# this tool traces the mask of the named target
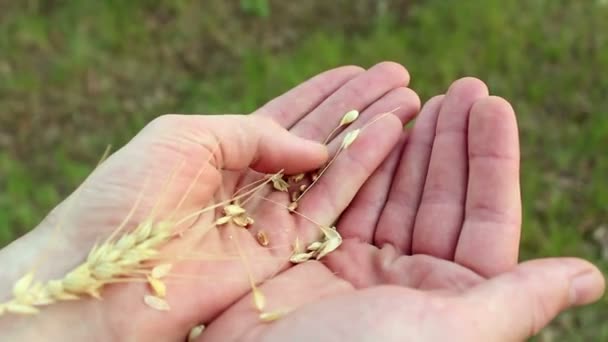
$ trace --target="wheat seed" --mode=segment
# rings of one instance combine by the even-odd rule
[[[164,298],[166,295],[166,286],[160,279],[154,278],[151,276],[147,276],[147,280],[155,295],[158,297]]]
[[[261,291],[256,287],[254,287],[252,291],[252,295],[255,308],[260,312],[264,310],[266,304],[266,300],[265,297]]]
[[[320,241],[316,241],[312,243],[307,247],[307,250],[311,251],[315,251],[321,248],[323,243]]]
[[[297,183],[303,180],[305,176],[305,173],[299,173],[299,174],[291,176],[290,179],[291,182],[293,183]]]
[[[223,216],[216,220],[215,223],[216,226],[220,226],[225,224],[231,221],[232,217],[228,216]]]
[[[273,184],[274,189],[283,192],[287,192],[289,187],[289,184],[283,179],[283,175],[279,173],[279,174],[272,175],[271,178],[270,178]]]
[[[342,126],[347,125],[353,122],[359,117],[359,113],[358,111],[353,109],[345,114],[342,118],[341,122],[340,122],[339,126]]]
[[[268,246],[269,242],[269,240],[267,234],[262,230],[261,230],[257,232],[256,237],[257,240],[261,246]]]
[[[324,141],[324,144],[327,144],[332,138],[337,131],[341,128],[353,122],[357,119],[359,115],[358,111],[353,109],[344,114],[340,122],[328,135]]]
[[[283,309],[279,309],[273,311],[260,313],[259,317],[260,321],[265,322],[272,322],[277,320],[283,317],[288,314],[290,310]]]
[[[301,194],[297,191],[295,191],[291,193],[290,197],[292,202],[296,202],[298,199],[300,195]]]
[[[192,342],[201,335],[205,328],[205,325],[201,325],[203,324],[196,326],[191,329],[188,336],[188,342]]]
[[[341,147],[343,149],[347,149],[355,140],[358,136],[360,132],[360,129],[356,129],[356,130],[350,132],[346,134],[343,140]]]
[[[166,300],[162,298],[155,296],[150,295],[146,295],[145,297],[144,295],[144,301],[146,305],[156,310],[161,311],[169,311],[170,307]]]
[[[320,227],[325,236],[325,240],[319,248],[315,252],[317,253],[316,258],[318,260],[337,249],[342,243],[342,238],[335,227],[328,228],[324,227]]]
[[[160,279],[168,275],[172,267],[172,264],[168,263],[164,263],[166,264],[160,264],[154,267],[151,272],[151,275],[153,278]]]
[[[311,252],[307,253],[297,253],[292,255],[289,260],[293,263],[296,264],[305,262],[309,260],[314,256],[314,252]]]
[[[236,216],[247,213],[246,212],[246,210],[240,206],[236,204],[232,204],[224,206],[223,210],[225,214],[225,215],[233,217]]]
[[[232,221],[235,225],[246,228],[254,223],[254,219],[248,216],[246,210],[237,204],[230,204],[223,207],[223,211],[225,216],[221,217],[215,221],[215,225],[218,226],[226,224]]]
[[[254,221],[252,218],[245,215],[240,215],[232,217],[232,222],[238,226],[246,228],[247,227],[254,223]]]

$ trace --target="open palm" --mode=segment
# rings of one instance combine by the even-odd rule
[[[392,63],[381,63],[364,72],[359,67],[342,67],[318,76],[265,105],[243,124],[243,118],[231,117],[165,116],[149,125],[125,147],[110,157],[85,183],[82,188],[50,215],[39,228],[3,252],[5,256],[22,255],[33,243],[42,246],[47,255],[61,255],[53,265],[36,274],[40,278],[57,277],[83,258],[94,243],[114,230],[128,214],[134,203],[138,205],[127,226],[137,225],[152,213],[157,220],[177,219],[210,204],[210,198],[220,202],[231,197],[238,188],[260,177],[260,172],[275,172],[283,168],[288,174],[318,168],[328,156],[322,152],[315,153],[282,135],[277,123],[296,135],[322,142],[347,110],[354,109],[361,111],[360,119],[349,129],[363,126],[379,114],[394,111],[368,126],[354,144],[339,156],[321,179],[301,200],[298,211],[314,221],[327,226],[336,221],[360,188],[391,151],[399,139],[402,125],[418,113],[419,101],[415,93],[406,87],[410,77],[402,66]],[[103,293],[104,301],[86,301],[77,315],[81,317],[95,317],[96,326],[82,326],[82,336],[105,336],[144,339],[179,340],[195,325],[213,320],[232,303],[249,291],[247,272],[236,251],[245,254],[255,280],[262,281],[286,269],[296,236],[304,244],[318,237],[320,229],[302,216],[290,214],[284,207],[290,202],[285,193],[258,193],[271,201],[255,200],[246,208],[256,222],[250,231],[228,227],[209,231],[201,241],[192,236],[169,246],[167,252],[193,260],[179,263],[172,271],[179,275],[190,275],[188,279],[168,278],[168,301],[173,309],[168,312],[157,312],[143,305],[142,296],[146,291],[144,283],[112,287]],[[70,303],[55,305],[45,309],[38,319],[52,318],[73,310],[74,306]],[[207,227],[218,218],[215,212],[184,222],[183,227]],[[270,241],[269,248],[261,247],[252,234],[261,229],[266,232]],[[27,268],[36,257],[30,254],[31,258],[15,257],[15,270]],[[330,143],[330,151],[342,140],[343,132]],[[51,230],[57,222],[61,223],[61,233]],[[50,244],[47,237],[52,235],[58,238]],[[186,234],[196,234],[201,230],[193,229]],[[251,166],[256,170],[240,171]],[[255,139],[246,139],[253,132]]]
[[[273,295],[268,306],[293,312],[272,325],[259,323],[249,304],[252,299],[247,297],[232,307],[210,325],[200,340],[204,341],[225,340],[302,341],[315,340],[376,341],[429,340],[476,341],[521,340],[535,333],[565,307],[595,300],[602,290],[601,274],[590,265],[575,259],[541,260],[517,265],[521,220],[519,181],[519,151],[517,126],[512,107],[503,99],[488,96],[487,86],[475,79],[462,79],[452,85],[446,95],[433,98],[423,108],[412,130],[405,133],[400,144],[367,181],[336,225],[345,239],[340,249],[329,255],[324,264],[313,262],[297,266],[277,276],[261,288]],[[574,277],[587,275],[588,287],[570,290]]]

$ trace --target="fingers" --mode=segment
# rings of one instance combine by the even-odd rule
[[[604,291],[605,281],[600,271],[592,265],[583,260],[571,258],[553,258],[532,261],[524,263],[511,272],[499,276],[472,289],[465,297],[464,307],[467,308],[462,316],[474,318],[476,330],[476,336],[487,336],[482,340],[520,341],[532,336],[545,326],[559,313],[569,307],[587,304],[599,299]]]
[[[390,192],[377,226],[374,239],[376,245],[390,244],[405,254],[410,254],[414,223],[426,177],[431,153],[437,120],[444,96],[436,96],[426,103],[418,116],[409,136],[391,185]]]
[[[402,131],[402,122],[392,113],[384,116],[365,128],[351,145],[340,153],[332,164],[318,181],[302,198],[299,202],[298,211],[321,224],[328,225],[333,224],[352,200],[360,188],[388,155],[398,141]],[[298,216],[300,227],[310,225],[307,221]]]
[[[445,97],[439,114],[428,172],[418,213],[415,221],[412,246],[412,252],[431,255],[446,259],[453,259],[456,246],[464,215],[464,205],[467,183],[467,123],[470,110],[474,102],[481,98],[488,96],[488,90],[484,83],[474,78],[463,78],[452,84]]]
[[[291,131],[296,135],[316,141],[324,141],[329,134],[336,126],[346,112],[352,109],[362,111],[384,95],[395,88],[405,86],[409,81],[409,74],[400,64],[389,62],[384,62],[374,66],[365,72],[360,74],[349,81],[336,91],[311,112],[292,127]]]
[[[404,87],[399,87],[392,90],[370,105],[362,112],[357,120],[342,131],[334,135],[329,144],[336,150],[341,143],[344,137],[347,133],[353,130],[364,127],[378,118],[380,114],[391,113],[398,117],[403,125],[409,123],[418,113],[420,109],[420,100],[417,94],[411,89]]]
[[[366,182],[342,216],[338,227],[344,238],[351,237],[371,243],[377,222],[389,192],[391,182],[405,142],[406,134],[402,133],[400,142],[394,147],[389,156]],[[373,116],[391,111],[404,123],[408,122],[419,112],[420,101],[416,93],[407,88],[400,87],[393,90],[374,103],[363,112],[360,119],[348,127],[349,131],[365,126]],[[347,131],[338,135],[331,144],[334,149],[341,143]]]
[[[468,150],[469,168],[465,218],[455,254],[455,261],[487,277],[507,271],[517,264],[521,222],[521,202],[519,180],[519,150],[517,125],[514,111],[508,102],[498,97],[488,97],[476,102],[471,110],[469,121]]]
[[[388,243],[381,248],[352,239],[346,239],[339,249],[329,254],[324,260],[324,264],[333,272],[359,289],[391,284],[424,291],[437,291],[459,293],[486,280],[467,268],[453,262],[424,255],[404,255]]]
[[[365,71],[363,68],[356,66],[343,66],[322,73],[297,86],[286,93],[272,100],[253,113],[255,115],[270,118],[284,127],[289,128],[350,80]]]
[[[338,224],[338,228],[343,238],[347,239],[352,238],[369,243],[373,242],[375,228],[388,196],[388,191],[403,148],[406,142],[406,135],[404,132],[399,141],[387,158],[365,183],[349,206],[342,215]]]

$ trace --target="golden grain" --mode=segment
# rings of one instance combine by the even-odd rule
[[[149,284],[153,291],[156,296],[163,298],[166,296],[166,285],[159,279],[155,278],[151,276],[148,276],[147,279]]]
[[[295,191],[291,193],[290,196],[292,202],[296,202],[298,199],[300,195],[300,192],[299,191]]]
[[[290,182],[295,183],[297,183],[303,180],[305,176],[305,173],[300,173],[295,175],[294,175],[290,177]]]
[[[246,210],[240,206],[236,204],[232,204],[224,206],[223,210],[225,214],[225,215],[233,217],[236,216],[247,213],[246,212]]]
[[[188,336],[188,342],[192,342],[201,335],[205,328],[205,325],[201,325],[203,324],[196,326],[191,329]]]
[[[291,256],[289,260],[293,263],[296,264],[305,262],[309,260],[314,257],[314,252],[311,252],[307,253],[296,253]]]
[[[256,287],[254,287],[252,291],[252,295],[255,308],[259,311],[263,311],[265,307],[266,303],[266,301],[265,297],[261,291]]]
[[[348,112],[344,114],[340,123],[339,126],[342,126],[347,125],[353,122],[359,117],[359,113],[358,111],[353,109],[354,110],[348,111]]]
[[[148,295],[144,296],[144,303],[148,306],[156,310],[161,311],[169,311],[170,307],[168,303],[165,299],[155,296],[151,295]]]
[[[256,238],[258,242],[261,246],[268,246],[269,244],[269,240],[267,234],[262,230],[261,230],[257,232],[256,237]]]
[[[278,191],[287,192],[289,188],[289,186],[288,182],[284,179],[282,174],[278,174],[272,175],[271,178],[270,178],[273,184],[273,188]]]
[[[260,321],[265,322],[272,322],[277,320],[283,317],[288,314],[290,310],[283,309],[279,309],[273,311],[260,313],[259,317]]]
[[[334,251],[340,246],[342,242],[342,238],[335,227],[331,227],[329,228],[325,227],[321,227],[321,229],[324,234],[324,239],[325,239],[319,249],[316,250],[316,259],[319,260],[328,254]]]
[[[360,132],[360,129],[356,129],[346,134],[343,140],[341,147],[342,149],[346,149],[355,141],[358,136]]]
[[[168,275],[172,268],[172,264],[168,263],[163,263],[165,264],[160,264],[154,267],[151,272],[151,275],[153,278],[160,279]]]
[[[320,241],[316,241],[312,243],[307,247],[307,250],[311,251],[315,251],[322,247],[322,242]]]

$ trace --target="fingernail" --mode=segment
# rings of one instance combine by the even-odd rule
[[[602,275],[594,270],[592,269],[578,274],[572,278],[570,285],[570,301],[571,305],[584,305],[595,301],[602,296],[604,288],[604,280]]]

